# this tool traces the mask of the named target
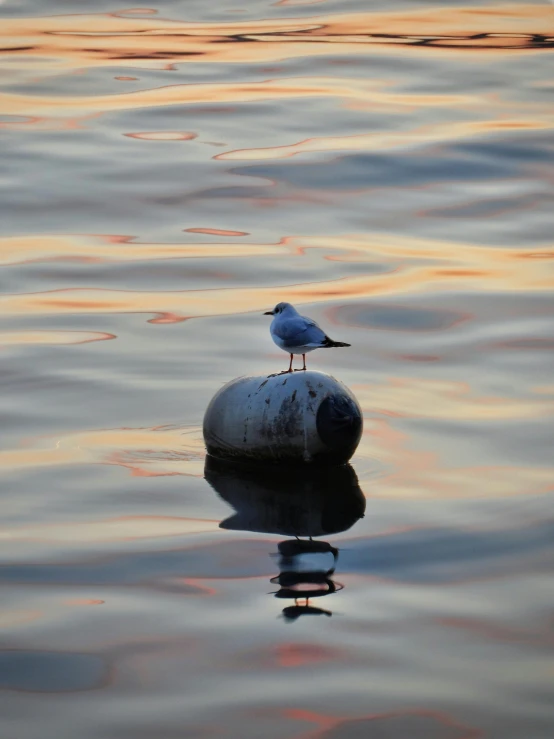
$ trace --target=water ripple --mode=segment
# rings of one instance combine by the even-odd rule
[[[385,3],[381,0],[257,0],[251,3],[160,0],[155,7],[124,7],[102,0],[86,13],[78,0],[53,0],[40,16],[34,0],[3,0],[0,128],[4,141],[0,187],[0,344],[2,516],[0,577],[6,597],[0,679],[10,696],[2,715],[16,737],[78,739],[204,736],[421,736],[445,739],[552,736],[551,656],[553,383],[552,90],[553,8],[549,2]],[[352,466],[322,477],[263,473],[231,481],[205,464],[201,425],[205,407],[218,388],[234,376],[275,372],[283,357],[270,341],[266,310],[287,299],[353,346],[345,352],[313,352],[314,366],[338,377],[354,390],[364,411],[364,432]]]

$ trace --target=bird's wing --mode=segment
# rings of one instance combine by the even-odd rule
[[[286,344],[290,346],[300,346],[310,344],[319,344],[323,342],[326,337],[324,333],[315,321],[301,316],[296,316],[284,320],[278,321],[275,327],[272,328],[273,333],[281,339]]]

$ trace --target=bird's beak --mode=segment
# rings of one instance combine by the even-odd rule
[[[272,311],[268,311],[270,312],[266,312],[262,315],[274,315],[274,312]]]

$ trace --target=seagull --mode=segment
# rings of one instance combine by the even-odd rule
[[[293,372],[292,365],[294,354],[302,354],[303,360],[302,370],[306,370],[306,353],[320,348],[348,347],[352,345],[347,343],[335,341],[328,337],[315,321],[307,317],[301,316],[291,304],[286,302],[279,302],[272,311],[269,311],[263,314],[275,316],[270,326],[270,333],[275,344],[290,355],[290,362],[288,370],[284,370],[281,374]]]

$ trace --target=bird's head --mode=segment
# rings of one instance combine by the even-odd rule
[[[293,306],[289,303],[285,302],[279,302],[272,311],[265,312],[264,315],[270,315],[275,316],[284,313],[297,313]]]

